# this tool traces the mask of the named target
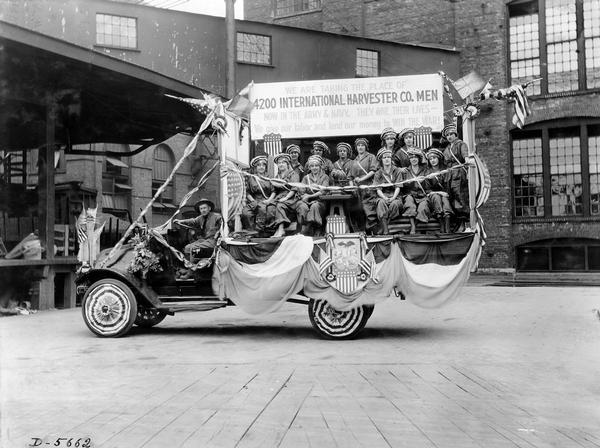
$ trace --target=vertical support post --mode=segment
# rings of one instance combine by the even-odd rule
[[[469,207],[470,211],[470,228],[474,230],[477,223],[477,219],[475,207],[476,203],[476,189],[475,189],[477,174],[477,168],[471,163],[468,168]],[[469,160],[472,155],[476,154],[475,131],[475,119],[471,118],[466,112],[463,117],[462,131],[463,133],[463,141],[467,144],[469,153]],[[467,99],[467,103],[474,101],[472,96]]]
[[[51,262],[54,258],[54,232],[55,210],[55,181],[54,158],[55,134],[55,101],[49,94],[46,98],[46,145],[38,151],[38,164],[39,168],[38,179],[38,221],[40,242],[45,258]],[[42,310],[54,307],[54,270],[51,263],[46,271],[44,277],[40,282],[40,294],[38,308]]]
[[[229,233],[229,229],[228,222],[230,218],[229,215],[228,175],[223,175],[227,168],[227,152],[225,138],[222,133],[219,132],[218,137],[218,147],[220,158],[220,191],[221,213],[223,219],[222,230],[222,236],[227,237]],[[235,136],[235,122],[231,119],[227,119],[229,132],[232,132]]]
[[[232,99],[235,95],[235,21],[235,10],[234,8],[235,0],[225,0],[226,6],[226,20],[227,64],[227,97]]]

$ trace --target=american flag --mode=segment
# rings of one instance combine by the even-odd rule
[[[497,100],[505,98],[513,99],[514,103],[514,114],[512,118],[512,123],[521,129],[525,124],[526,118],[531,115],[531,110],[529,106],[527,96],[523,85],[514,85],[507,88],[501,89],[494,91],[490,90],[490,86],[489,81],[479,95],[479,100],[484,100],[489,98],[493,98]]]
[[[78,218],[76,223],[77,233],[77,237],[79,246],[88,239],[87,232],[87,227],[86,212],[84,208]]]
[[[226,161],[227,169],[227,190],[229,207],[228,214],[229,217],[241,214],[243,203],[243,199],[246,195],[245,188],[245,181],[237,166],[231,161]]]
[[[204,115],[208,115],[211,111],[210,105],[210,100],[208,99],[184,98],[171,95],[165,93],[165,96],[179,100],[186,103]]]
[[[524,89],[521,85],[514,85],[508,88],[513,96],[515,105],[514,106],[514,114],[512,118],[512,123],[519,128],[523,127],[525,123],[525,119],[530,115],[531,115],[531,111],[528,102],[527,96]]]

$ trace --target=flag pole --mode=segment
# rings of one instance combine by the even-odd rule
[[[235,10],[234,8],[235,0],[225,0],[226,8],[226,16],[225,20],[226,24],[227,59],[227,98],[232,99],[235,95],[235,20]]]
[[[470,163],[468,165],[468,179],[469,201],[469,207],[470,213],[469,218],[471,231],[475,229],[477,223],[476,204],[476,192],[475,188],[477,172],[474,164]],[[468,154],[469,160],[472,160],[472,156],[476,154],[475,133],[475,119],[466,110],[462,117],[463,121],[462,128],[463,138],[468,148]],[[467,104],[474,101],[474,96],[470,95],[467,100]]]

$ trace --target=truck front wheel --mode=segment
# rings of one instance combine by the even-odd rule
[[[119,337],[125,335],[132,327],[136,319],[137,313],[137,302],[134,294],[126,284],[118,280],[111,278],[105,278],[97,281],[88,288],[82,300],[82,310],[83,318],[88,328],[95,334],[101,337]]]

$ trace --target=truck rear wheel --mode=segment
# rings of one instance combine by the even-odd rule
[[[158,310],[155,308],[142,307],[138,306],[137,315],[134,324],[140,327],[145,328],[150,328],[158,324],[163,321],[167,314],[163,311]]]
[[[347,311],[338,311],[323,300],[310,299],[309,306],[309,315],[311,323],[320,335],[326,338],[333,339],[349,339],[353,338],[363,329],[367,322],[373,311],[374,306],[363,306]]]
[[[124,283],[118,280],[111,278],[106,278],[97,281],[88,288],[82,300],[82,312],[84,321],[90,330],[95,334],[101,337],[119,337],[124,335],[133,327],[137,314],[137,302],[135,296],[129,287]]]

